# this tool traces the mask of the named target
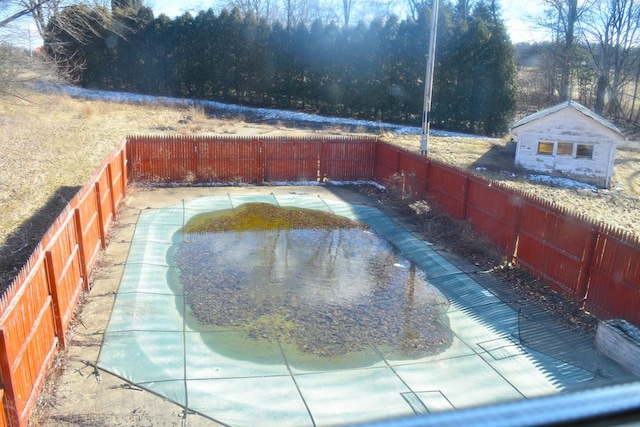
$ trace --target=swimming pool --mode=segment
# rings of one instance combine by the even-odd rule
[[[398,225],[376,208],[300,194],[227,195],[198,198],[162,208],[143,211],[139,218],[98,362],[99,367],[195,412],[227,425],[338,425],[454,409],[556,393],[562,390],[582,387],[594,378],[594,373],[533,350],[519,340],[519,314],[440,255],[429,245]],[[243,336],[232,326],[204,325],[193,317],[183,289],[176,285],[181,273],[174,261],[181,230],[194,216],[232,209],[249,203],[260,203],[328,212],[363,223],[395,248],[398,267],[409,271],[411,265],[424,272],[424,286],[433,287],[434,298],[442,309],[442,324],[446,329],[447,342],[432,351],[406,351],[368,340],[363,347],[343,354],[304,354],[287,346]]]

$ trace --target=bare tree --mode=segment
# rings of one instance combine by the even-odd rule
[[[8,98],[19,99],[26,99],[26,89],[28,84],[35,80],[41,81],[46,80],[56,80],[56,75],[52,72],[52,68],[38,58],[34,58],[27,50],[10,45],[6,43],[0,43],[0,97],[3,98],[3,102],[8,102]]]
[[[273,20],[275,10],[275,1],[269,0],[229,0],[226,6],[232,9],[236,8],[244,15],[251,13],[257,18],[269,21]]]
[[[357,0],[328,0],[324,1],[320,0],[320,2],[324,7],[324,12],[318,15],[319,18],[343,23],[345,29],[354,22],[358,22],[361,20],[369,20],[379,18],[387,18],[396,12],[400,5],[404,4],[405,0],[373,0],[365,2],[361,2]]]
[[[595,111],[599,114],[607,113],[611,117],[619,119],[623,116],[625,88],[635,77],[639,59],[637,50],[640,43],[640,0],[605,0],[599,9],[594,8],[585,23],[586,33],[586,42],[590,53],[598,69],[598,76],[596,86],[596,92]]]
[[[280,12],[279,19],[282,19],[286,23],[286,28],[290,29],[302,24],[311,22],[315,18],[319,16],[319,12],[320,6],[318,0],[282,0],[282,3],[279,8]]]
[[[634,87],[633,91],[632,100],[629,112],[628,119],[636,122],[636,127],[640,127],[640,108],[637,108],[637,104],[639,100],[640,94],[640,60],[636,60],[636,71],[633,86]]]
[[[42,35],[41,28],[35,20],[38,35],[37,36],[31,26],[23,25],[24,21],[38,14],[38,8],[48,1],[42,0],[38,2],[28,2],[0,0],[0,29],[3,33],[0,37],[0,96],[7,97],[2,100],[7,103],[9,98],[18,98],[25,99],[27,84],[35,80],[53,80],[56,76],[52,73],[53,67],[37,53],[34,55],[33,46],[39,43]]]
[[[104,0],[0,0],[0,29],[7,29],[27,19],[31,20],[36,26],[39,38],[47,42],[47,49],[34,57],[22,55],[15,45],[24,44],[15,34],[0,47],[4,61],[0,60],[0,83],[6,92],[16,96],[22,96],[14,89],[28,81],[52,78],[52,71],[56,70],[63,73],[67,69],[69,76],[72,71],[69,67],[81,67],[82,63],[70,58],[68,53],[61,55],[65,45],[56,41],[56,34],[65,34],[66,38],[82,43],[91,38],[100,37],[108,28],[112,34],[120,34],[127,30],[121,27],[115,28],[112,17],[110,1]]]
[[[342,6],[343,20],[344,28],[348,28],[352,11],[353,7],[356,2],[356,0],[342,0]]]
[[[414,20],[418,20],[421,13],[422,15],[428,6],[429,6],[430,2],[429,0],[406,0],[406,4],[408,8],[409,16]]]
[[[599,2],[595,0],[580,1],[576,0],[543,0],[546,8],[544,19],[540,24],[551,32],[553,42],[557,50],[556,57],[560,73],[559,92],[559,96],[561,100],[568,100],[572,98],[572,81],[574,68],[577,66],[576,61],[576,48],[578,41],[582,34],[581,24],[583,17]]]
[[[68,33],[82,35],[87,27],[95,27],[96,21],[102,21],[101,25],[110,22],[110,8],[106,1],[95,0],[90,2],[86,1],[70,0],[1,0],[0,5],[0,28],[8,25],[23,17],[31,17],[40,35],[44,39],[48,36],[49,24],[54,16],[60,17],[57,25],[64,27]],[[69,12],[62,17],[61,11]]]

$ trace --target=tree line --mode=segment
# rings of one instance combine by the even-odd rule
[[[539,26],[547,29],[550,37],[546,43],[518,46],[518,57],[523,71],[528,73],[527,78],[520,80],[519,103],[542,107],[566,100],[575,99],[630,131],[637,134],[640,129],[640,2],[636,0],[543,0],[545,13],[538,22]]]
[[[105,11],[96,12],[96,19],[84,28],[82,34],[70,34],[60,22],[68,21],[73,13],[91,16],[93,12],[81,4],[67,8],[50,20],[44,48],[76,82],[87,87],[292,109],[373,120],[419,125],[422,117],[425,69],[431,10],[425,5],[417,17],[401,20],[393,15],[349,26],[317,19],[309,24],[271,21],[237,8],[223,10],[217,14],[210,9],[193,16],[188,13],[172,19],[164,15],[155,17],[152,10],[135,2],[118,2],[112,6],[112,23],[108,26],[100,23]],[[516,73],[513,48],[495,2],[477,1],[471,8],[468,1],[444,2],[440,10],[431,120],[432,126],[442,129],[498,136],[507,131],[515,113],[516,93]]]
[[[156,18],[142,0],[112,0],[110,9],[107,0],[8,0],[0,2],[0,30],[7,29],[13,22],[30,17],[48,47],[39,62],[0,39],[0,94],[19,95],[18,88],[35,78],[55,79],[49,72],[55,69],[85,85],[142,92],[198,97],[395,121],[415,123],[420,115],[428,26],[425,17],[433,0],[385,0],[363,3],[359,0],[225,0],[227,10],[217,15],[210,11],[170,19],[163,15]],[[517,106],[518,116],[573,98],[624,128],[630,136],[640,134],[640,2],[636,0],[540,0],[545,7],[536,24],[549,34],[543,43],[515,45],[517,70]],[[513,103],[513,69],[498,8],[499,0],[446,0],[441,14],[432,121],[440,128],[492,134],[500,133],[508,121]],[[354,21],[372,11],[382,18],[353,26]],[[399,9],[409,16],[402,22],[390,14]],[[30,72],[15,72],[17,66]],[[319,60],[318,51],[328,57]]]

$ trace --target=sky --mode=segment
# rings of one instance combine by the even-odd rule
[[[542,15],[543,9],[542,0],[500,0],[502,6],[503,16],[513,43],[527,42],[538,42],[543,40],[548,37],[545,30],[538,28],[532,22],[532,18]]]
[[[499,0],[502,7],[503,16],[511,37],[513,43],[528,42],[538,42],[544,40],[546,35],[544,30],[538,29],[532,22],[531,18],[541,14],[543,8],[542,4],[542,0]],[[147,0],[144,2],[153,9],[156,16],[163,13],[170,17],[174,17],[182,14],[187,11],[195,15],[200,10],[204,10],[211,8],[218,13],[221,8],[221,4],[227,3],[227,1],[222,0],[183,0],[179,1],[171,0]],[[368,3],[364,0],[356,0],[357,3]]]
[[[544,40],[546,35],[545,31],[537,28],[531,18],[542,13],[542,0],[499,0],[502,7],[503,18],[508,29],[513,43],[529,42],[538,42]],[[163,13],[170,17],[178,16],[188,11],[195,15],[198,11],[212,8],[216,13],[222,9],[221,5],[229,2],[226,0],[145,0],[144,3],[153,9],[156,16]],[[33,50],[42,43],[30,18],[22,18],[11,30],[14,35],[13,40],[19,40],[18,45],[27,49]],[[366,5],[369,1],[363,0],[356,0],[356,5]]]

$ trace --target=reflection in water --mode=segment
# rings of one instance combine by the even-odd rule
[[[185,238],[179,243],[175,255],[180,271],[180,280],[193,316],[202,324],[238,328],[256,340],[276,341],[296,346],[300,352],[326,357],[342,355],[361,350],[370,345],[390,347],[406,354],[416,352],[438,352],[451,343],[445,313],[448,303],[441,293],[426,282],[424,273],[395,252],[387,242],[357,223],[321,212],[301,209],[281,209],[267,204],[248,204],[232,213],[201,215],[185,225]],[[301,224],[312,224],[311,228],[303,228]]]

